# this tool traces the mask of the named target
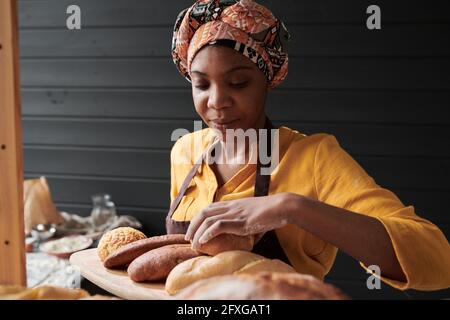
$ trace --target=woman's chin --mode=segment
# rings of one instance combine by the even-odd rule
[[[235,136],[235,130],[241,129],[238,120],[237,120],[227,124],[220,124],[212,122],[209,123],[209,127],[221,136],[221,140],[225,141],[226,139],[226,134]]]

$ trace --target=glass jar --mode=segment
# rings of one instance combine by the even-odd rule
[[[116,211],[115,204],[111,200],[111,196],[108,194],[97,194],[92,196],[93,208],[91,214],[92,219],[95,226],[99,226],[105,224],[111,219],[115,218],[117,214]]]

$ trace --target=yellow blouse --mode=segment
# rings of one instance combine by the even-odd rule
[[[308,136],[286,127],[281,127],[279,133],[279,164],[272,173],[269,194],[284,192],[297,193],[328,204],[361,214],[377,218],[386,228],[390,236],[398,259],[407,279],[405,283],[382,277],[383,281],[398,289],[435,290],[450,287],[450,246],[444,235],[437,226],[415,214],[413,206],[405,206],[394,193],[379,186],[366,172],[339,144],[333,135],[321,133]],[[256,164],[247,164],[219,189],[214,172],[205,161],[193,179],[173,216],[174,221],[189,221],[203,208],[213,202],[238,199],[253,196]],[[310,274],[322,279],[330,271],[336,256],[337,248],[330,244],[294,225],[288,225],[276,230],[279,241],[291,263],[298,272]],[[171,150],[171,200],[173,201],[193,164],[213,141],[213,131],[207,128],[184,136],[177,141]],[[367,268],[361,263],[362,268]]]

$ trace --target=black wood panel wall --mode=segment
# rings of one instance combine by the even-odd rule
[[[174,128],[184,127],[193,130],[192,120],[196,119],[188,84],[178,74],[170,59],[172,25],[178,12],[192,3],[185,0],[76,0],[19,0],[22,97],[25,167],[26,178],[47,175],[58,209],[88,216],[91,207],[90,196],[95,192],[111,193],[120,213],[134,215],[143,221],[147,235],[164,233],[163,219],[169,204],[169,168],[170,134]],[[283,124],[308,134],[323,132],[334,134],[342,145],[381,185],[394,191],[406,205],[414,205],[418,214],[438,224],[449,238],[450,232],[450,215],[447,208],[450,174],[450,152],[448,140],[450,136],[450,6],[448,0],[418,1],[314,0],[293,0],[260,1],[284,20],[293,37],[290,48],[290,71],[286,82],[271,93],[267,111],[276,124]],[[356,262],[344,254],[339,254],[335,266],[327,278],[355,298],[449,297],[450,293],[446,291],[425,294],[413,291],[402,293],[384,285],[382,290],[369,291],[365,284],[366,275]],[[382,14],[382,30],[369,31],[366,27],[366,7],[371,4],[379,4]],[[66,8],[72,4],[80,5],[82,13],[82,30],[66,30]]]

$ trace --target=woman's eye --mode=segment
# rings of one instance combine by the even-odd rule
[[[242,81],[244,82],[239,82],[231,83],[230,85],[234,88],[244,88],[246,85],[247,87],[248,81]]]
[[[208,87],[208,85],[200,84],[199,85],[195,85],[195,88],[201,90],[206,90]]]

